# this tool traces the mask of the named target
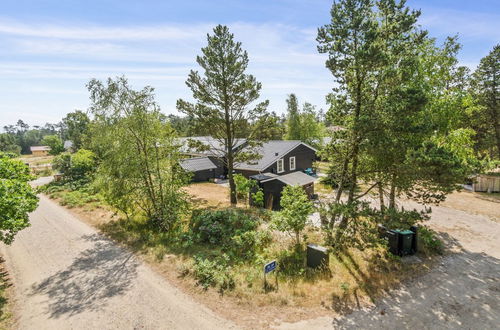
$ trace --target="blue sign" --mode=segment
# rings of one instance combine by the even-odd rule
[[[275,259],[274,261],[272,261],[264,266],[264,273],[266,274],[270,272],[271,272],[276,269],[277,265],[277,263]]]

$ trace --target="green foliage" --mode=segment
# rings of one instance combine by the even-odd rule
[[[427,255],[438,254],[443,254],[444,250],[444,245],[437,235],[435,231],[425,226],[418,226],[418,245],[420,251]]]
[[[108,79],[106,83],[93,79],[88,85],[92,103],[90,110],[95,119],[91,126],[92,146],[100,161],[96,176],[96,184],[108,203],[126,214],[141,210],[153,227],[165,232],[175,230],[182,216],[186,214],[188,207],[187,194],[180,188],[188,183],[188,176],[178,164],[181,157],[175,132],[166,121],[154,99],[153,89],[149,86],[139,91],[131,89],[126,78],[122,77],[115,80]]]
[[[41,141],[41,144],[44,145],[49,146],[51,149],[49,153],[52,155],[57,155],[64,151],[63,141],[61,139],[58,135],[45,135]]]
[[[237,196],[238,200],[247,201],[250,192],[256,185],[256,181],[254,180],[249,179],[245,178],[242,174],[236,174],[233,176],[235,184]]]
[[[476,139],[477,143],[476,147],[481,151],[488,154],[493,158],[500,159],[500,118],[499,101],[500,71],[500,44],[497,44],[488,55],[481,59],[479,66],[473,75],[472,90],[477,106],[474,113],[471,114],[471,125],[477,133]]]
[[[238,209],[231,208],[222,210],[198,210],[194,211],[190,224],[190,230],[195,242],[209,244],[220,248],[233,259],[252,259],[258,251],[270,243],[270,236],[268,232],[258,230],[260,219],[246,211]]]
[[[87,115],[87,114],[82,111],[79,110],[69,113],[63,118],[62,123],[65,139],[72,141],[74,150],[77,150],[81,148],[88,137],[89,128],[90,124],[90,120]]]
[[[471,165],[475,162],[470,148],[471,132],[461,129],[467,101],[463,88],[467,70],[457,67],[456,55],[460,47],[455,38],[448,38],[441,48],[417,24],[421,11],[414,11],[407,7],[405,1],[397,2],[391,0],[367,1],[340,0],[334,3],[331,12],[331,22],[318,30],[319,51],[329,55],[326,64],[338,85],[328,97],[329,108],[327,121],[344,129],[332,132],[332,143],[326,147],[322,155],[331,162],[329,177],[330,183],[338,188],[335,197],[336,206],[332,206],[328,212],[333,211],[324,221],[340,222],[336,228],[330,224],[335,244],[348,245],[369,242],[373,227],[374,211],[358,201],[375,188],[378,193],[382,216],[394,216],[393,222],[399,221],[398,213],[393,210],[385,214],[385,208],[397,209],[396,200],[402,195],[422,203],[437,203],[458,186],[471,171]],[[359,237],[364,225],[369,232],[367,238]],[[339,203],[344,192],[348,192],[346,203]],[[342,240],[346,236],[355,238],[351,242]],[[466,142],[467,148],[460,148],[458,144]],[[365,220],[354,223],[350,217]],[[360,182],[370,183],[365,189]]]
[[[13,134],[5,133],[0,133],[0,152],[4,152],[13,153],[17,155],[21,152],[21,146],[18,145],[15,137]]]
[[[392,208],[384,210],[383,212],[374,212],[372,216],[375,221],[383,225],[389,229],[398,229],[405,230],[410,228],[410,227],[430,219],[431,208],[422,211],[412,210],[407,210],[403,209],[399,210]]]
[[[31,128],[28,124],[25,123],[21,120],[19,120],[15,125],[10,125],[4,126],[5,134],[7,135],[0,135],[0,151],[4,150],[19,153],[19,151],[23,154],[29,154],[31,146],[39,146],[44,136],[58,134],[59,126],[47,123],[43,127],[35,126]],[[6,149],[1,145],[6,145]]]
[[[293,94],[290,94],[287,100],[287,119],[286,140],[298,140],[317,147],[319,145],[324,134],[323,130],[324,130],[314,106],[306,102],[303,106],[302,111],[299,110],[297,97]]]
[[[276,257],[279,269],[278,270],[280,275],[287,276],[300,276],[304,275],[306,266],[306,254],[303,248],[299,245],[295,245],[294,249],[288,249],[280,250]]]
[[[231,267],[228,264],[229,259],[225,254],[220,257],[212,260],[199,256],[195,257],[194,271],[194,275],[198,282],[204,289],[208,289],[210,287],[216,287],[221,294],[226,290],[232,290],[235,286],[235,281],[233,276]]]
[[[325,241],[337,251],[344,251],[352,247],[362,250],[377,246],[381,241],[379,237],[377,224],[379,219],[378,211],[371,207],[368,202],[355,201],[351,203],[342,202],[336,203],[335,202],[322,205],[319,210],[321,222],[323,226],[323,230],[326,236]]]
[[[207,35],[208,45],[202,49],[202,55],[197,57],[197,62],[204,72],[200,75],[197,71],[191,71],[186,82],[197,102],[193,104],[180,99],[177,102],[177,108],[194,120],[198,130],[209,132],[211,136],[219,142],[222,147],[218,151],[224,156],[220,158],[227,164],[230,189],[230,200],[232,205],[237,203],[236,189],[233,177],[234,163],[258,158],[259,156],[255,149],[259,145],[256,138],[264,136],[262,130],[265,126],[254,124],[267,114],[268,101],[261,102],[252,107],[253,102],[258,100],[262,86],[253,76],[245,73],[249,63],[248,54],[241,47],[241,43],[235,41],[227,26],[217,25],[213,31],[213,35]],[[247,148],[235,150],[239,137],[247,140]]]
[[[91,181],[97,168],[96,156],[91,150],[81,149],[72,154],[67,152],[61,154],[54,158],[53,163],[53,168],[58,171],[63,175],[65,180],[75,183],[75,185],[80,185],[85,184]]]
[[[276,212],[273,221],[274,226],[281,231],[287,232],[294,235],[297,244],[300,244],[300,232],[304,229],[310,215],[313,211],[314,207],[304,190],[301,186],[285,186],[282,192],[280,203],[282,209],[278,212]]]
[[[255,207],[262,208],[264,207],[264,194],[262,188],[258,188],[257,191],[251,193],[251,196],[253,204]]]
[[[15,235],[21,230],[29,226],[29,222],[28,213],[34,211],[38,204],[38,199],[28,182],[32,179],[28,167],[20,161],[12,159],[0,152],[0,241],[9,244],[13,241]]]

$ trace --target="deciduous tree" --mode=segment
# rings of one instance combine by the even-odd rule
[[[293,234],[296,244],[300,244],[300,234],[304,229],[309,216],[313,211],[313,205],[304,190],[301,186],[287,186],[283,189],[280,202],[281,210],[274,215],[273,223],[278,230]]]
[[[188,206],[186,193],[180,188],[188,182],[187,177],[179,165],[180,156],[175,131],[164,120],[154,99],[153,90],[150,86],[138,91],[130,88],[126,79],[122,77],[115,80],[109,79],[106,83],[96,80],[90,81],[88,85],[92,102],[90,110],[95,119],[91,129],[93,147],[101,159],[97,173],[97,182],[108,201],[114,206],[128,214],[138,208],[143,211],[150,223],[159,230],[166,231],[173,229]]]
[[[18,232],[30,225],[29,220],[28,213],[34,211],[38,204],[38,199],[28,182],[32,179],[28,167],[19,160],[11,159],[5,154],[0,152],[0,241],[10,244]]]

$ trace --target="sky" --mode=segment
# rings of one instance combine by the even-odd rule
[[[192,100],[190,91],[185,83],[189,70],[198,68],[195,59],[206,42],[206,35],[218,24],[226,24],[248,52],[250,61],[248,71],[262,83],[261,98],[270,100],[270,110],[282,113],[286,110],[286,96],[295,92],[301,103],[306,101],[326,110],[325,97],[333,86],[332,76],[325,67],[325,56],[317,52],[315,39],[317,28],[329,22],[330,0],[186,0],[180,1],[76,0],[1,0],[0,21],[0,127],[17,122],[18,118],[33,126],[59,122],[66,113],[79,109],[86,110],[90,103],[85,85],[92,78],[102,79],[125,75],[133,87],[139,89],[147,85],[155,87],[156,99],[165,114],[178,114],[175,105],[177,98]],[[407,0],[411,8],[423,10],[419,24],[441,42],[446,36],[457,35],[463,47],[459,55],[460,64],[475,68],[479,62],[500,40],[500,0]]]

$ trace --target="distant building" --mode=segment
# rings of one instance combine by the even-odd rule
[[[51,150],[52,149],[48,146],[31,146],[30,149],[33,156],[47,156]]]

